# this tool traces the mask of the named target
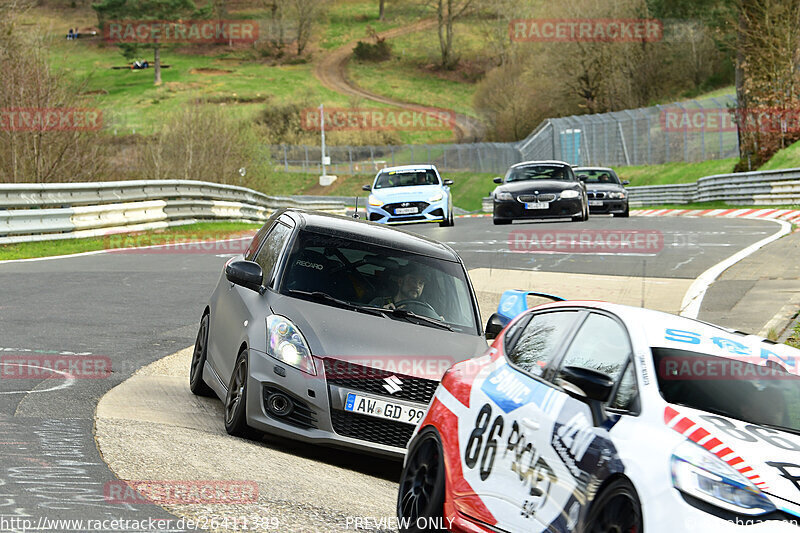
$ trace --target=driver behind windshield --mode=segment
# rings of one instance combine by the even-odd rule
[[[377,297],[370,302],[370,305],[379,306],[390,309],[401,308],[405,307],[407,303],[414,302],[419,302],[427,306],[431,305],[421,298],[424,290],[427,277],[420,267],[410,263],[399,269],[397,289],[393,295],[382,297]]]

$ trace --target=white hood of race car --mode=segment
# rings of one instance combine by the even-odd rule
[[[777,507],[790,513],[800,516],[800,435],[763,426],[748,423],[732,418],[682,406],[670,405],[666,413],[673,409],[679,413],[673,418],[665,413],[665,423],[677,431],[681,428],[686,428],[682,433],[690,439],[707,448],[710,447],[724,461],[743,473],[770,498]],[[711,439],[716,439],[722,443],[713,446],[716,442]],[[703,417],[714,417],[715,422]],[[697,430],[703,428],[709,435]],[[695,423],[689,427],[689,421]],[[732,451],[725,453],[726,448]]]

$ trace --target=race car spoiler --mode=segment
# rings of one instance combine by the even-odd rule
[[[485,336],[487,340],[495,339],[505,327],[509,323],[517,316],[525,311],[529,308],[527,300],[528,296],[536,296],[548,299],[554,301],[565,301],[564,298],[546,293],[514,289],[512,290],[506,290],[502,295],[499,303],[497,312],[491,315],[487,323],[485,330]]]
[[[546,293],[516,289],[512,290],[506,290],[502,295],[498,307],[497,313],[506,326],[509,322],[514,318],[529,308],[527,301],[527,296],[536,296],[545,298],[554,301],[565,301],[565,298]]]

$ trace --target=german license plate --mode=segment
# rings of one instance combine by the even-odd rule
[[[529,203],[525,203],[525,208],[528,209],[548,209],[549,207],[549,203],[547,202],[527,202]]]
[[[345,406],[346,411],[357,413],[384,419],[394,420],[416,425],[423,417],[425,409],[392,402],[381,399],[354,393],[348,393]]]
[[[405,208],[396,208],[395,210],[395,214],[399,215],[410,214],[417,214],[420,210],[416,207],[407,207]]]
[[[589,202],[589,206],[603,206],[603,201],[599,200],[590,200]]]

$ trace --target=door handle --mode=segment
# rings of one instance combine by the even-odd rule
[[[523,417],[521,421],[524,426],[534,431],[539,429],[540,428],[540,424],[539,422],[526,417]]]

